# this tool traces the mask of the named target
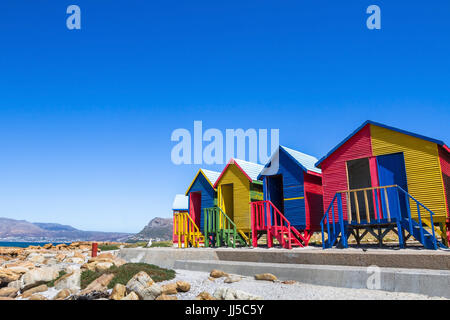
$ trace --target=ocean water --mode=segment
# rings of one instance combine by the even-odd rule
[[[25,248],[29,246],[42,246],[50,242],[0,242],[0,247],[14,247]],[[70,244],[70,241],[69,243],[59,242],[54,242],[51,244],[55,245],[53,246],[64,243],[65,244]]]

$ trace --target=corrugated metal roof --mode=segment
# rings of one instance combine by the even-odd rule
[[[210,181],[213,186],[219,177],[221,173],[219,172],[203,169],[201,169],[204,174],[209,181]]]
[[[182,194],[176,194],[172,206],[172,210],[188,210],[188,196],[186,196]]]
[[[387,129],[395,131],[408,135],[421,139],[432,142],[445,147],[445,143],[442,141],[431,138],[400,129],[382,124],[374,121],[368,120],[367,120],[359,127],[348,136],[336,146],[316,163],[316,166],[320,166],[323,161],[327,158],[339,148],[352,137],[358,132],[362,129],[368,124],[369,124],[381,127]]]
[[[263,165],[258,164],[238,159],[233,159],[235,163],[239,165],[244,172],[253,180],[257,180],[259,174],[264,167]]]
[[[304,153],[288,148],[284,146],[279,147],[283,149],[287,152],[301,165],[306,168],[306,170],[318,173],[321,173],[321,169],[317,168],[314,164],[319,160],[313,156]]]

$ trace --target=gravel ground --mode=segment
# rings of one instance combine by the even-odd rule
[[[213,294],[216,289],[222,287],[229,287],[260,296],[267,300],[328,300],[332,299],[343,300],[353,300],[357,299],[366,300],[414,300],[445,299],[440,297],[431,297],[418,294],[398,292],[390,292],[377,290],[341,288],[298,283],[292,284],[283,284],[280,282],[257,281],[249,277],[242,277],[241,281],[229,284],[223,282],[225,278],[220,278],[213,281],[208,279],[209,274],[205,272],[182,270],[176,270],[176,278],[172,280],[159,283],[163,284],[175,281],[182,280],[191,283],[191,290],[186,293],[180,293],[176,296],[181,300],[193,300],[200,292],[205,291]]]

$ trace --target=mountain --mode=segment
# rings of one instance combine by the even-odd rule
[[[124,241],[131,235],[127,233],[91,231],[87,231],[79,230],[71,226],[54,223],[32,223],[25,220],[18,220],[6,218],[0,218],[0,240],[15,241],[46,241],[59,242],[82,241]]]
[[[172,218],[164,218],[156,217],[149,222],[140,232],[130,237],[129,240],[130,241],[144,240],[160,238],[162,240],[171,240],[172,238],[173,222]]]

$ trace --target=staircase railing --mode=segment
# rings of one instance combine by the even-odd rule
[[[205,248],[211,245],[210,241],[213,241],[213,244],[218,247],[223,243],[231,247],[235,248],[239,237],[243,239],[242,243],[246,245],[248,241],[248,237],[240,230],[236,226],[236,225],[223,211],[220,207],[213,207],[209,208],[204,208],[204,220],[205,242]]]
[[[266,231],[267,235],[267,243],[269,248],[273,246],[272,234],[274,233],[279,235],[279,239],[283,248],[292,249],[292,241],[303,248],[303,244],[299,240],[295,238],[294,234],[301,239],[304,243],[307,242],[299,232],[292,226],[288,220],[271,201],[266,200],[264,201],[260,201],[250,202],[251,206],[252,244],[255,248],[257,245],[257,231]],[[287,234],[287,240],[285,237]]]
[[[179,212],[174,214],[174,225],[173,227],[177,236],[178,242],[178,247],[182,249],[183,242],[186,249],[189,245],[189,244],[193,247],[199,247],[200,243],[204,242],[204,237],[195,223],[191,217],[188,212]]]
[[[425,236],[428,232],[423,228],[423,222],[431,227],[433,247],[437,248],[437,241],[434,227],[433,216],[433,212],[398,185],[376,187],[346,190],[337,192],[331,202],[320,223],[322,231],[322,245],[324,249],[332,247],[340,235],[343,247],[348,247],[347,238],[348,235],[346,229],[348,225],[371,225],[387,223],[396,223],[398,228],[398,234],[400,246],[403,247],[402,225],[412,235],[418,240],[425,245]],[[417,205],[417,222],[413,221],[410,205],[410,200]],[[421,207],[428,213],[430,223],[424,222],[422,219]],[[363,194],[363,207],[366,215],[362,216],[358,196]],[[402,212],[401,201],[401,195],[404,197],[406,210]],[[417,238],[413,228],[419,228],[420,232],[419,238]],[[352,216],[352,197],[354,200],[355,217]],[[347,216],[344,218],[344,205],[347,209]],[[393,190],[396,193],[391,193],[391,197],[389,200],[389,191]],[[393,210],[393,203],[397,204],[396,210]],[[369,200],[371,196],[372,206],[369,205]],[[335,213],[337,209],[337,220]],[[327,233],[327,237],[325,240],[325,233]],[[372,218],[370,213],[373,213]]]

